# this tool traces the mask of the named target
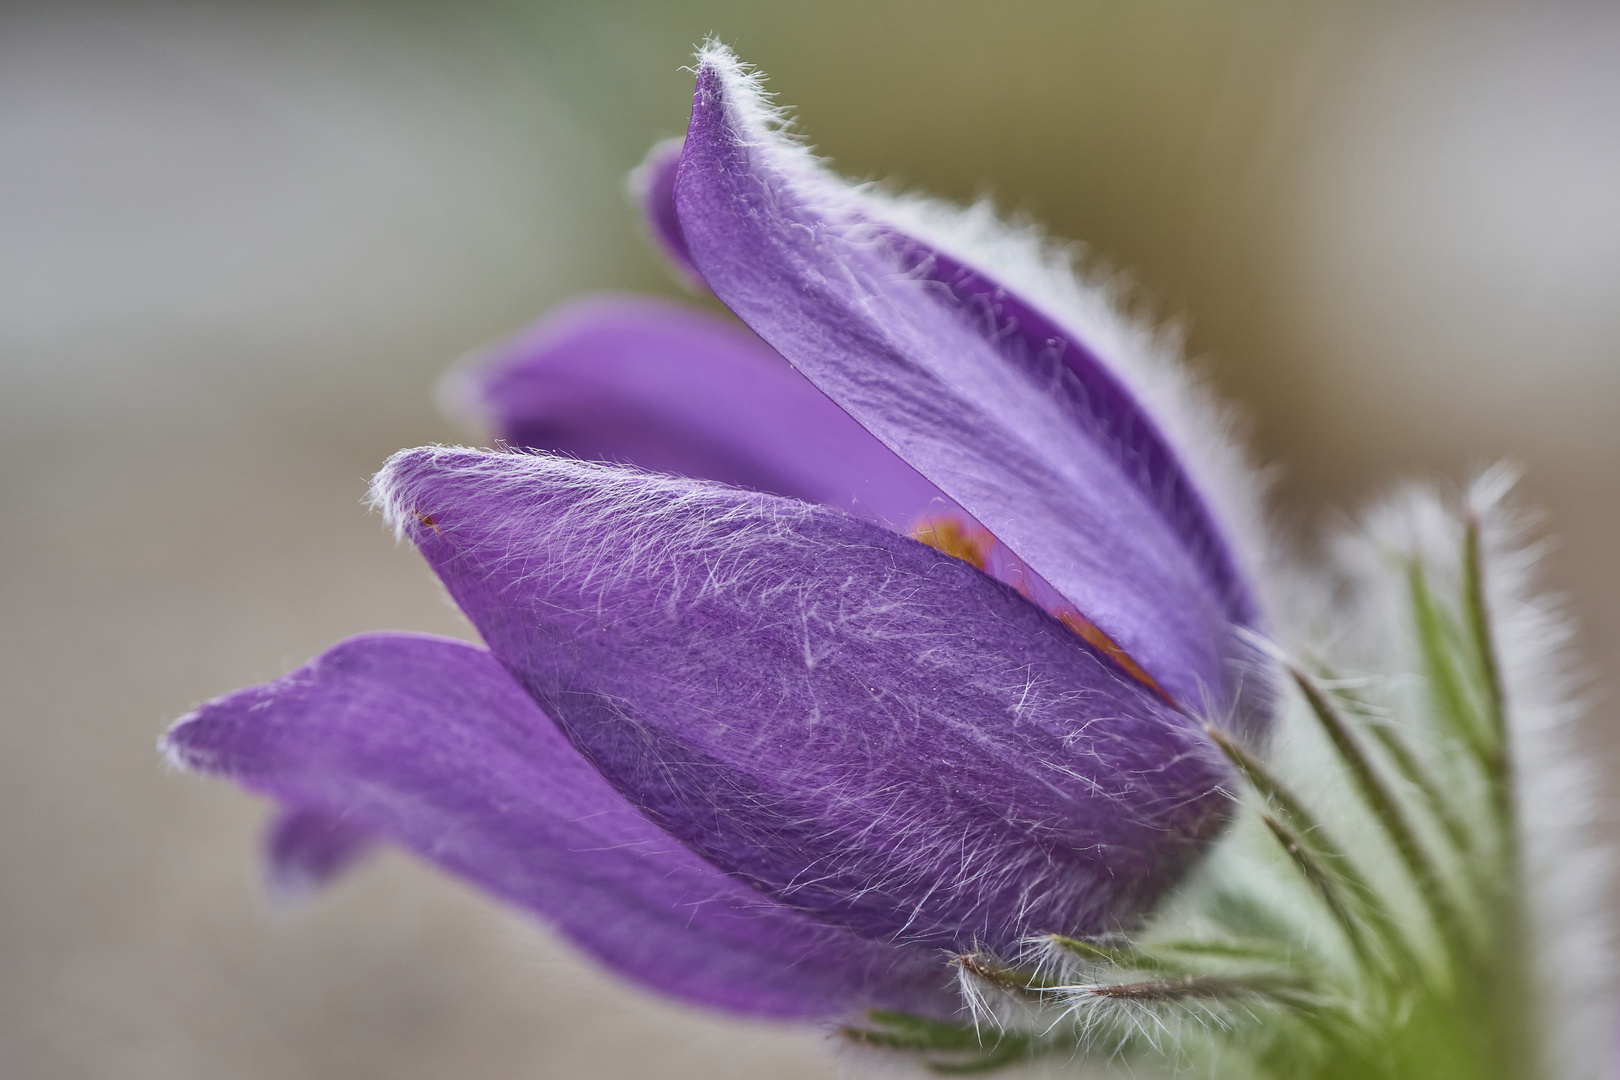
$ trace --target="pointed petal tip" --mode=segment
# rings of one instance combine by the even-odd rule
[[[773,149],[803,149],[792,135],[793,121],[787,109],[775,103],[772,94],[766,90],[764,73],[740,59],[729,46],[710,38],[697,52],[693,110],[687,136],[688,143],[700,131],[711,137],[722,134],[730,139]]]
[[[722,301],[842,408],[983,524],[1179,701],[1197,700],[1203,686],[1233,689],[1227,654],[1228,624],[1255,621],[1249,595],[1179,458],[1159,436],[1145,408],[1075,339],[988,279],[950,280],[952,297],[922,283],[905,250],[892,248],[885,203],[836,177],[780,125],[780,115],[727,50],[718,50],[699,68],[691,125],[674,194],[693,260]],[[1052,380],[1048,366],[1067,352],[1063,380]],[[1026,329],[1009,345],[1005,330]]]
[[[198,772],[211,773],[219,771],[216,757],[208,750],[205,739],[199,737],[205,733],[207,714],[220,703],[230,701],[250,692],[249,688],[204,704],[178,719],[158,740],[157,748],[167,767],[177,772]]]
[[[397,451],[388,457],[381,468],[372,477],[367,497],[367,506],[382,517],[385,525],[393,531],[396,542],[403,541],[407,534],[408,494],[402,490],[407,478],[421,460],[424,451],[431,451],[434,447],[419,447]]]
[[[755,73],[752,68],[740,60],[733,48],[711,35],[694,52],[695,69],[700,82],[708,72],[717,77],[727,77],[746,78]]]
[[[372,479],[367,499],[369,507],[381,515],[386,525],[393,530],[396,540],[417,540],[421,530],[435,528],[436,521],[431,513],[417,507],[424,485],[435,473],[454,467],[475,467],[488,459],[507,455],[502,452],[455,445],[431,444],[400,450],[390,456]]]
[[[696,93],[700,98],[708,92],[710,103],[727,105],[738,110],[743,118],[760,120],[773,129],[791,123],[787,110],[775,103],[773,94],[765,88],[766,74],[754,65],[742,60],[730,46],[711,38],[695,52]]]
[[[170,730],[158,738],[156,748],[166,769],[172,772],[192,772],[192,766],[184,751],[174,737],[176,730],[195,714],[188,714],[173,725]]]
[[[578,753],[513,676],[484,649],[454,639],[384,632],[350,638],[277,681],[209,702],[170,739],[187,765],[222,774],[286,807],[269,834],[272,900],[298,902],[383,838],[544,919],[601,962],[650,988],[689,1002],[739,1014],[813,1020],[867,1004],[940,1011],[948,1006],[932,954],[869,941],[771,901],[698,857],[647,820]]]

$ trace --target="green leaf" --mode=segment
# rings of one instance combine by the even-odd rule
[[[1004,1036],[999,1032],[987,1041],[975,1027],[949,1023],[899,1011],[873,1009],[867,1012],[867,1018],[874,1028],[847,1026],[841,1029],[842,1034],[853,1041],[890,1048],[932,1051],[975,1051],[995,1048]]]
[[[1168,966],[1164,961],[1136,947],[1128,945],[1122,946],[1106,945],[1053,933],[1048,939],[1055,946],[1093,964],[1103,964],[1121,968],[1152,971],[1163,970]]]
[[[1310,676],[1297,667],[1291,667],[1289,673],[1309,704],[1312,713],[1333,744],[1361,796],[1380,823],[1422,896],[1437,930],[1454,956],[1460,957],[1472,950],[1467,925],[1439,870],[1425,851],[1405,812],[1377,767],[1365,754],[1346,721]]]

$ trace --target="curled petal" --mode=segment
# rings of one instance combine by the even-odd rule
[[[684,138],[676,137],[655,144],[629,178],[630,194],[641,210],[649,233],[681,279],[694,288],[704,288],[702,278],[692,263],[674,206],[673,190]]]
[[[774,897],[872,938],[966,949],[976,941],[1011,950],[1030,932],[1096,933],[1134,920],[1225,821],[1227,773],[1195,725],[1009,587],[927,546],[829,509],[737,489],[551,457],[428,447],[395,455],[375,480],[374,497],[419,547],[494,652],[623,794],[696,852]]]
[[[268,886],[273,897],[283,902],[296,902],[326,885],[358,862],[375,847],[378,838],[374,833],[349,821],[315,809],[299,806],[283,809],[277,814],[266,834],[265,851]]]
[[[286,677],[212,701],[178,723],[166,738],[167,753],[187,767],[228,776],[244,786],[352,829],[388,838],[509,902],[540,915],[601,961],[648,986],[688,1000],[749,1014],[784,1017],[832,1016],[873,1003],[938,1013],[949,1009],[935,958],[868,943],[776,904],[693,854],[634,810],[579,756],[525,691],[485,649],[452,640],[405,634],[370,634],[347,640]]]
[[[1180,487],[1167,482],[1183,475],[1133,402],[1093,371],[1084,379],[1031,321],[1024,323],[1037,340],[1004,340],[1006,328],[1033,313],[964,279],[936,256],[895,238],[871,200],[828,174],[778,130],[750,79],[726,50],[711,46],[701,55],[692,118],[675,185],[675,206],[692,260],[717,296],[864,426],[958,502],[1184,704],[1227,707],[1236,696],[1232,620],[1247,613],[1245,593],[1221,576],[1218,549],[1190,536],[1202,529]]]
[[[955,512],[955,503],[868,433],[748,329],[680,305],[645,297],[598,296],[564,305],[457,377],[461,387],[453,395],[487,418],[494,431],[508,444],[726,483],[834,506],[902,530],[923,514]]]

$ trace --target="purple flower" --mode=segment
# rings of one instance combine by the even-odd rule
[[[227,775],[285,807],[269,842],[274,884],[288,891],[322,883],[383,837],[546,919],[603,962],[647,985],[698,1002],[762,1016],[825,1017],[872,1005],[951,1015],[950,954],[987,949],[1011,955],[1030,934],[1094,935],[1133,924],[1226,823],[1228,771],[1202,731],[1209,720],[1256,731],[1265,721],[1264,683],[1240,642],[1258,615],[1236,544],[1246,512],[1217,477],[1228,444],[1184,421],[1174,443],[1163,424],[1184,412],[1185,386],[1121,359],[1155,349],[1018,236],[969,237],[989,220],[842,184],[782,133],[753,80],[723,48],[702,52],[690,131],[682,144],[654,149],[640,183],[654,231],[684,273],[713,291],[749,329],[655,300],[598,297],[558,313],[461,378],[460,395],[525,454],[431,447],[397,453],[373,482],[376,503],[430,563],[486,644],[393,633],[354,637],[284,678],[212,701],[178,723],[165,745],[184,766]]]

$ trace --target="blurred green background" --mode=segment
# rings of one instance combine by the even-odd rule
[[[433,410],[433,381],[452,359],[588,288],[675,291],[622,197],[622,176],[653,140],[684,128],[690,48],[712,32],[764,69],[813,142],[843,170],[965,199],[983,193],[1086,244],[1092,264],[1128,275],[1139,310],[1183,326],[1194,359],[1251,419],[1259,456],[1277,465],[1280,515],[1302,538],[1404,475],[1457,479],[1504,455],[1530,466],[1525,488],[1561,538],[1548,567],[1584,624],[1587,667],[1613,673],[1620,651],[1620,6],[1596,4],[1179,2],[503,2],[453,4],[10,4],[0,12],[0,785],[0,1061],[7,1077],[827,1077],[838,1069],[834,1045],[817,1034],[742,1027],[652,999],[598,974],[539,929],[408,860],[389,855],[292,918],[267,910],[256,889],[253,845],[265,808],[226,786],[164,774],[152,746],[164,726],[197,700],[282,673],[346,634],[385,627],[468,634],[411,552],[397,549],[359,505],[369,473],[396,447],[465,437]],[[1600,697],[1586,735],[1605,772],[1613,774],[1620,729]]]

